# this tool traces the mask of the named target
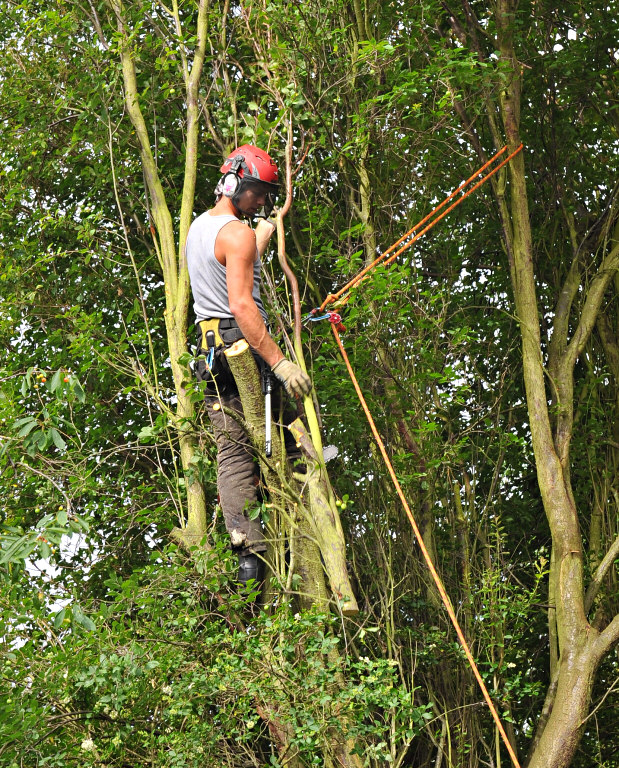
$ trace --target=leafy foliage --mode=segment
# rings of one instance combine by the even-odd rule
[[[166,326],[164,273],[134,127],[124,113],[119,30],[113,4],[58,2],[2,5],[0,275],[1,640],[4,653],[0,722],[0,765],[281,765],[276,730],[285,722],[291,749],[305,765],[322,765],[338,733],[351,741],[362,765],[424,765],[449,758],[457,767],[496,763],[495,731],[442,610],[406,520],[385,475],[326,325],[308,324],[303,330],[327,440],[340,448],[332,468],[363,613],[344,623],[313,613],[296,614],[289,595],[257,616],[229,584],[233,569],[217,509],[213,444],[201,412],[199,387],[185,386],[196,413],[179,421]],[[525,753],[544,704],[553,647],[547,620],[551,542],[536,477],[510,274],[497,204],[504,177],[464,203],[392,267],[376,270],[344,306],[347,350],[484,676],[521,754]],[[287,248],[310,310],[427,213],[478,166],[476,151],[493,151],[501,93],[515,74],[499,55],[496,11],[483,3],[356,3],[215,2],[208,9],[208,40],[199,94],[201,125],[195,210],[209,206],[222,155],[235,144],[254,142],[283,157],[288,117],[293,114],[295,203],[287,222]],[[575,260],[582,275],[568,323],[574,329],[597,267],[616,238],[617,53],[611,9],[571,3],[521,3],[510,22],[523,77],[522,116],[540,320],[545,336],[540,354],[549,355],[556,307]],[[611,289],[576,370],[570,471],[590,577],[617,536],[617,298]],[[179,225],[187,131],[184,71],[195,61],[197,3],[135,2],[122,8],[135,60],[139,99],[174,226]],[[616,658],[602,664],[574,766],[616,767]],[[186,513],[187,489],[198,478],[206,490],[210,553],[188,561],[164,541]],[[290,324],[289,300],[277,266],[267,258],[267,291],[274,327]],[[616,572],[609,569],[591,614],[592,625],[603,627],[619,607]],[[179,434],[190,433],[196,451],[183,469]]]

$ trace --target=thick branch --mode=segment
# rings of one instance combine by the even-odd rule
[[[181,317],[186,313],[186,307],[189,285],[187,276],[184,249],[184,245],[191,220],[196,183],[199,129],[199,99],[198,90],[203,69],[208,31],[207,14],[208,0],[200,0],[197,22],[196,35],[197,40],[193,58],[193,65],[190,72],[185,74],[185,81],[187,105],[187,115],[185,169],[183,191],[180,216],[179,245],[180,260],[179,267],[182,290],[177,303],[177,311]]]
[[[577,254],[574,258],[558,299],[555,309],[552,334],[549,347],[549,357],[551,370],[555,371],[559,360],[567,345],[567,339],[571,307],[580,285],[580,258]]]
[[[300,419],[296,419],[289,427],[306,458],[307,470],[306,476],[309,493],[312,528],[319,545],[326,570],[333,593],[341,601],[340,606],[344,615],[353,616],[358,613],[358,607],[347,572],[345,542],[344,536],[338,512],[333,502],[325,466],[319,459],[306,428]]]
[[[169,210],[152,151],[147,127],[139,103],[135,64],[129,44],[121,0],[111,0],[112,7],[116,16],[119,33],[121,38],[120,53],[125,91],[125,104],[139,142],[142,165],[147,186],[152,202],[152,210],[154,222],[157,229],[161,244],[166,296],[170,305],[177,289],[177,269],[172,218]]]
[[[594,326],[608,285],[619,269],[619,245],[616,245],[604,259],[598,271],[594,277],[582,310],[579,324],[567,348],[566,365],[573,367],[584,347]]]

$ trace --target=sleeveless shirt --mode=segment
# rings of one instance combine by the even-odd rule
[[[233,318],[229,306],[225,267],[216,258],[214,252],[216,238],[223,227],[231,221],[240,221],[237,217],[228,214],[216,216],[211,216],[208,211],[195,218],[190,227],[186,242],[186,258],[194,302],[194,309],[198,323],[207,318]],[[267,323],[267,316],[260,295],[261,260],[257,252],[253,270],[253,283],[252,296],[263,318]]]

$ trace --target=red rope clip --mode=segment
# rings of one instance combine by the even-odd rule
[[[327,312],[328,316],[329,322],[331,322],[339,333],[343,333],[346,332],[346,329],[342,322],[341,315],[336,312]]]

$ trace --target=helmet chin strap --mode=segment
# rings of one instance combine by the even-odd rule
[[[251,218],[255,215],[244,211],[238,206],[237,202],[235,202],[235,198],[232,198],[231,201],[235,209],[239,215],[239,217],[242,217]]]
[[[244,190],[244,186],[243,181],[241,178],[237,189],[234,194],[230,199],[232,203],[235,208],[241,215],[249,218],[252,215],[242,210],[239,204],[240,198]]]
[[[246,213],[239,205],[240,197],[245,190],[244,179],[240,179],[239,185],[233,196],[230,199],[235,208],[240,214],[249,218],[262,218],[267,219],[270,215],[274,207],[275,201],[275,196],[271,193],[267,193],[265,204],[259,211],[254,214]]]

